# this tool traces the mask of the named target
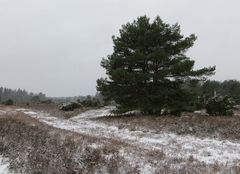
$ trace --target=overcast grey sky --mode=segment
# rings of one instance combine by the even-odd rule
[[[117,35],[121,25],[133,20],[139,16],[144,15],[154,18],[158,15],[166,22],[173,24],[177,22],[181,25],[183,34],[187,35],[194,33],[199,37],[194,47],[188,53],[196,62],[196,67],[217,65],[217,72],[213,79],[221,80],[230,79],[240,79],[239,63],[240,39],[240,14],[239,10],[240,4],[240,0],[124,0],[24,0],[0,0],[0,86],[15,88],[22,88],[29,91],[38,92],[42,91],[49,96],[70,96],[91,94],[95,94],[96,90],[96,79],[106,74],[99,64],[102,58],[112,53],[112,44],[111,35]]]

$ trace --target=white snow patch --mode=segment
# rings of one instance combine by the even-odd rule
[[[154,133],[150,129],[148,132],[144,131],[131,131],[127,129],[120,129],[115,126],[110,126],[89,119],[92,118],[101,117],[105,115],[113,115],[111,112],[112,108],[103,108],[101,109],[93,110],[85,112],[79,115],[68,120],[53,117],[48,114],[41,113],[33,114],[29,111],[25,113],[32,117],[36,118],[40,121],[50,125],[54,127],[64,129],[95,136],[116,139],[128,142],[146,149],[159,150],[165,153],[168,157],[189,159],[190,156],[199,161],[204,162],[207,164],[213,164],[216,162],[220,164],[229,165],[233,165],[240,161],[240,143],[235,143],[228,141],[216,140],[218,139],[205,138],[203,139],[192,136],[187,136],[177,135],[173,133],[166,132],[162,133]],[[146,171],[149,167],[145,165],[143,171]]]
[[[103,108],[94,110],[90,110],[80,114],[79,115],[72,118],[69,120],[74,120],[76,121],[80,119],[81,119],[81,120],[85,118],[86,119],[101,117],[105,116],[109,116],[113,115],[111,116],[115,115],[113,113],[112,115],[112,110],[116,108],[114,107],[105,107]]]
[[[20,108],[16,109],[16,111],[27,111],[27,109],[23,108]]]
[[[143,164],[140,169],[140,173],[143,174],[151,174],[155,173],[155,171],[153,167],[151,165],[147,164]]]
[[[102,146],[103,145],[94,143],[87,146],[90,147],[94,149],[98,149],[102,147]]]
[[[9,165],[6,159],[1,157],[0,155],[0,174],[10,174],[10,172],[8,168]]]
[[[138,115],[142,114],[142,112],[138,110],[132,110],[134,111],[129,111],[125,113],[121,114],[122,115]]]
[[[36,115],[38,113],[31,111],[24,111],[26,112],[22,112],[28,115]]]
[[[139,170],[140,174],[151,174],[156,173],[155,168],[156,167],[149,165],[151,164],[143,160],[138,157],[137,157],[132,154],[130,154],[123,149],[120,149],[119,151],[119,155],[125,159],[131,166],[138,166],[139,168]]]
[[[0,110],[0,115],[3,115],[7,113],[6,111]]]

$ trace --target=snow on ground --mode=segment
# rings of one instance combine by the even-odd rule
[[[240,143],[235,143],[228,141],[216,140],[218,139],[203,138],[203,139],[192,136],[187,136],[177,135],[173,133],[166,132],[160,133],[154,133],[150,130],[146,131],[134,131],[127,129],[122,129],[115,126],[111,126],[91,120],[91,118],[101,117],[107,115],[112,115],[110,111],[114,108],[102,108],[102,109],[87,111],[77,116],[67,120],[58,118],[42,112],[37,113],[29,110],[22,109],[17,111],[22,111],[30,116],[38,119],[38,120],[54,127],[95,136],[116,139],[124,141],[141,147],[141,148],[153,150],[153,149],[162,151],[168,156],[174,158],[179,158],[188,159],[191,157],[201,162],[208,164],[212,164],[217,163],[225,165],[233,165],[240,162]]]
[[[36,115],[38,113],[31,111],[25,111],[24,113],[28,115]]]
[[[0,174],[10,174],[9,170],[8,169],[8,164],[7,160],[3,158],[0,156]]]
[[[0,116],[6,114],[6,111],[4,111],[0,110]]]

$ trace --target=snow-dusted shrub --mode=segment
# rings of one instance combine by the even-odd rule
[[[73,111],[75,109],[80,108],[83,106],[79,103],[75,102],[70,102],[72,103],[66,103],[59,106],[59,109],[63,111]]]
[[[228,116],[232,116],[233,114],[234,103],[232,99],[230,97],[226,96],[218,96],[209,99],[206,105],[206,109],[208,114],[211,115],[218,116],[216,115]]]
[[[11,99],[9,99],[3,103],[6,105],[13,105],[14,103],[15,102]]]
[[[132,166],[119,154],[118,150],[120,145],[114,142],[109,142],[105,144],[98,139],[90,136],[77,134],[53,128],[35,121],[34,119],[30,119],[21,115],[18,115],[18,119],[11,117],[0,118],[0,155],[9,158],[9,166],[12,172],[30,174],[36,173],[41,174],[79,174],[102,173],[137,173],[135,172],[131,172]]]

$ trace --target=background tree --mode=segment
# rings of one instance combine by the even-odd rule
[[[240,102],[240,82],[236,80],[228,80],[224,81],[221,85],[222,89],[221,87],[221,94],[224,95],[231,96],[229,97],[233,98],[234,101],[239,104]]]
[[[162,109],[166,109],[178,115],[182,111],[186,110],[193,99],[191,91],[189,91],[185,84],[186,81],[196,81],[203,80],[208,76],[214,73],[215,67],[204,68],[199,70],[193,70],[194,65],[194,61],[185,55],[186,51],[193,46],[196,36],[192,34],[188,37],[184,37],[181,33],[179,24],[170,25],[165,23],[158,17],[151,23],[149,17],[143,16],[132,22],[122,26],[119,37],[113,36],[114,52],[106,58],[102,60],[101,65],[106,71],[108,78],[102,78],[97,81],[97,90],[107,99],[112,99],[118,104],[117,108],[121,112],[137,109],[149,114],[160,114]]]
[[[37,94],[35,97],[34,95],[31,99],[31,102],[34,103],[40,103],[40,101],[41,101],[39,96]]]
[[[29,93],[25,90],[19,89],[16,90],[7,88],[0,87],[0,102],[4,102],[3,103],[7,101],[8,99],[12,99],[14,102],[19,103],[23,103],[30,102],[32,98],[35,94],[31,93]],[[46,98],[45,94],[41,93],[38,94],[40,95],[42,99]]]
[[[3,103],[6,105],[13,105],[14,103],[15,102],[11,99],[9,99]]]
[[[209,80],[199,86],[198,88],[199,92],[198,94],[200,97],[205,99],[205,101],[206,101],[215,96],[216,97],[215,95],[220,96],[227,96],[231,97],[236,104],[239,104],[240,102],[240,82],[236,80],[226,80],[222,82],[213,80]]]
[[[233,101],[231,97],[225,96],[217,96],[210,98],[207,102],[206,106],[206,110],[209,115],[214,116],[232,116],[234,114],[233,109],[234,111],[234,106],[235,102]]]
[[[223,91],[222,90],[221,82],[213,80],[211,81],[212,80],[207,80],[201,87],[202,92],[201,90],[202,95],[204,95],[207,99],[214,96],[215,94],[219,94]]]

